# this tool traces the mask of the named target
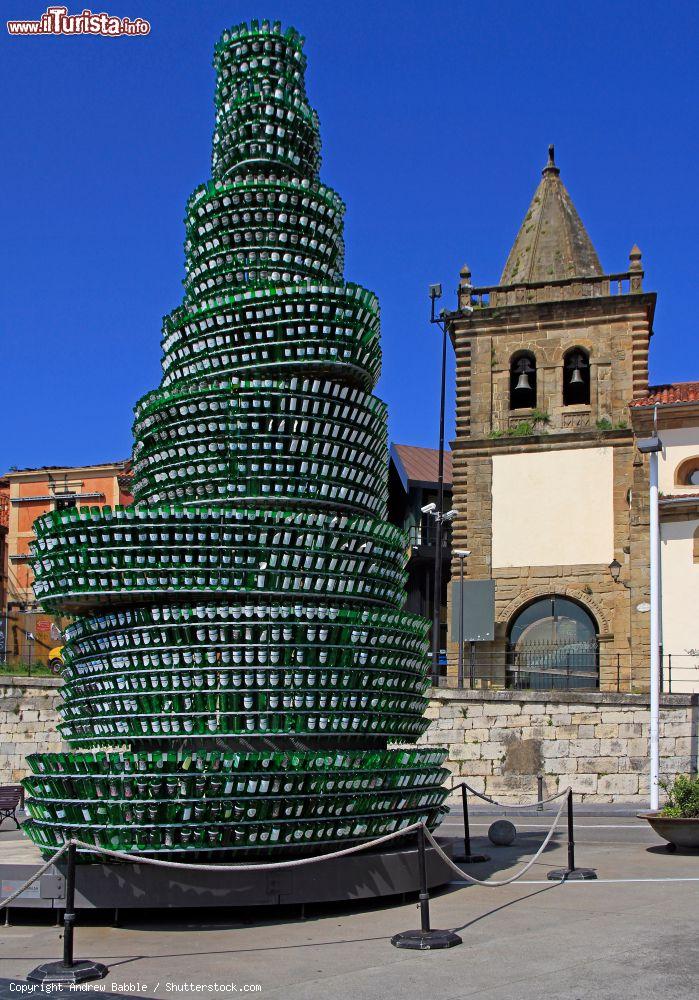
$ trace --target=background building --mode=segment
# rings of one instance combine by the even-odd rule
[[[433,597],[435,562],[435,519],[421,512],[423,507],[438,500],[438,462],[439,454],[437,450],[407,445],[392,444],[390,451],[388,516],[390,521],[408,533],[409,546],[407,594],[405,606],[407,610],[433,620]],[[441,629],[440,649],[447,649],[447,588],[450,578],[451,544],[451,526],[446,521],[443,537]],[[444,511],[450,510],[452,501],[452,454],[447,451],[444,456]]]
[[[699,604],[699,382],[687,382],[651,388],[646,396],[634,401],[630,409],[635,433],[639,437],[650,436],[655,426],[664,448],[659,455],[659,502],[661,549],[662,644],[663,688],[669,692],[699,692],[699,635],[697,608]]]
[[[129,491],[130,473],[128,460],[81,467],[47,467],[39,469],[10,470],[0,481],[0,521],[4,509],[7,522],[6,528],[0,527],[0,549],[3,579],[2,632],[0,636],[0,659],[10,663],[46,662],[49,650],[59,644],[64,620],[41,612],[33,591],[33,575],[28,562],[30,545],[34,537],[33,525],[36,518],[49,511],[64,506],[99,506],[131,503],[133,499]]]
[[[0,609],[5,609],[7,601],[8,567],[7,541],[9,522],[9,483],[4,478],[0,480]]]
[[[448,316],[457,363],[456,432],[453,450],[454,506],[462,513],[453,524],[454,547],[470,549],[469,580],[495,580],[494,640],[478,646],[478,683],[527,688],[570,688],[641,689],[648,685],[648,461],[636,450],[628,404],[648,395],[648,357],[656,294],[642,290],[641,252],[634,245],[627,270],[605,274],[590,239],[561,180],[551,146],[550,157],[497,285],[473,288],[469,268],[462,269],[458,310]],[[450,672],[454,670],[458,649],[450,644]]]

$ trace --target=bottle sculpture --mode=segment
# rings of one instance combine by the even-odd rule
[[[133,506],[57,510],[38,519],[33,554],[36,594],[46,610],[75,616],[66,637],[61,732],[71,751],[30,755],[25,830],[47,857],[70,836],[102,847],[163,857],[223,859],[317,853],[398,830],[419,820],[435,828],[444,810],[444,750],[410,747],[426,729],[427,621],[402,611],[406,538],[386,521],[387,455],[385,405],[372,394],[380,370],[379,309],[374,294],[343,279],[343,202],[319,180],[319,124],[305,97],[303,39],[295,30],[256,21],[224,32],[215,50],[216,106],[212,180],[196,190],[187,204],[185,298],[164,321],[162,382],[134,408]]]

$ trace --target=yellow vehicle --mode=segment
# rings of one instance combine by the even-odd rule
[[[48,665],[54,672],[59,673],[63,665],[63,660],[62,653],[64,646],[60,645],[51,649],[48,655]]]

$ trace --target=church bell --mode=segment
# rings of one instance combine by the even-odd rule
[[[531,390],[531,386],[526,372],[522,372],[519,376],[518,382],[515,387],[516,390]]]
[[[573,371],[569,384],[572,385],[576,385],[583,384],[583,380],[581,374],[580,369],[576,367]]]

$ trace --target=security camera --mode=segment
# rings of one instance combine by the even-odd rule
[[[436,503],[430,503],[420,508],[423,514],[433,513],[432,512],[436,511]]]

